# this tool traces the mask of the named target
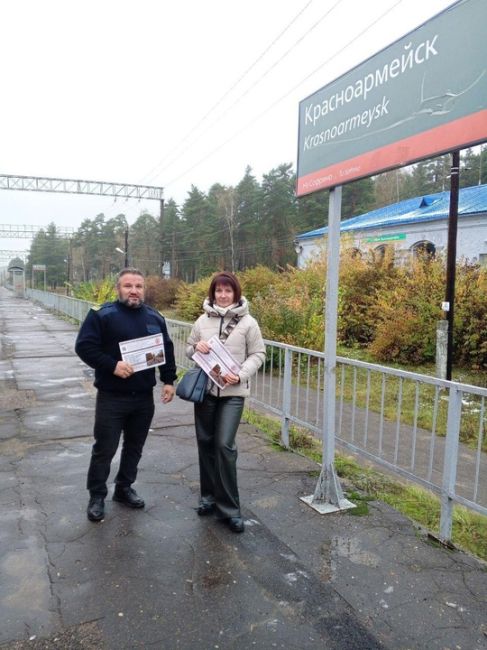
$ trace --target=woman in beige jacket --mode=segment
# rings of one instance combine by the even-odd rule
[[[201,517],[215,512],[217,518],[225,522],[233,532],[243,532],[244,524],[241,515],[236,471],[237,451],[235,440],[244,405],[244,398],[249,395],[250,379],[257,371],[265,359],[265,347],[258,323],[249,313],[247,300],[241,295],[241,287],[235,275],[223,271],[214,277],[203,305],[204,312],[195,322],[188,340],[187,356],[191,358],[195,352],[209,354],[210,348],[209,339],[215,335],[219,336],[232,357],[242,365],[237,374],[230,373],[221,375],[226,387],[222,389],[211,381],[211,388],[202,404],[195,404],[195,425],[199,459],[201,496],[197,512]]]

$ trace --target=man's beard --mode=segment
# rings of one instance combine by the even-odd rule
[[[122,304],[130,308],[135,309],[139,308],[141,307],[143,303],[143,299],[135,299],[137,301],[135,304],[134,299],[129,298],[127,298],[123,300],[119,300]]]

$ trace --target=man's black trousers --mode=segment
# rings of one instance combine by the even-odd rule
[[[154,413],[154,402],[152,393],[124,394],[98,390],[95,414],[94,436],[95,442],[93,446],[90,464],[87,479],[87,488],[92,496],[107,497],[107,481],[110,471],[111,462],[118,448],[123,430],[123,443],[121,453],[119,469],[114,482],[121,487],[129,487],[136,479],[138,465]]]

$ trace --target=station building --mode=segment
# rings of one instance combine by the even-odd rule
[[[366,254],[372,251],[377,255],[383,255],[387,247],[393,247],[395,264],[404,265],[419,252],[426,252],[432,255],[446,254],[448,234],[448,224],[450,191],[436,193],[409,199],[341,221],[341,250],[348,248],[359,255]],[[479,185],[460,189],[459,194],[457,242],[457,260],[462,258],[487,266],[487,185]],[[326,247],[327,226],[297,235],[295,242],[299,268],[321,255]]]

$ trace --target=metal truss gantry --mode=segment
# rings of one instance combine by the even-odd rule
[[[9,190],[77,194],[88,194],[121,198],[163,200],[163,187],[116,183],[110,182],[41,177],[6,175],[0,175],[0,189]]]
[[[29,252],[28,250],[13,250],[3,249],[5,250],[0,250],[0,259],[11,259],[15,257],[25,258],[28,256]]]
[[[0,224],[0,238],[23,239],[31,239],[43,229],[46,233],[47,228],[43,226],[31,225],[22,225]],[[72,237],[75,231],[73,227],[56,226],[56,235],[68,238]]]

